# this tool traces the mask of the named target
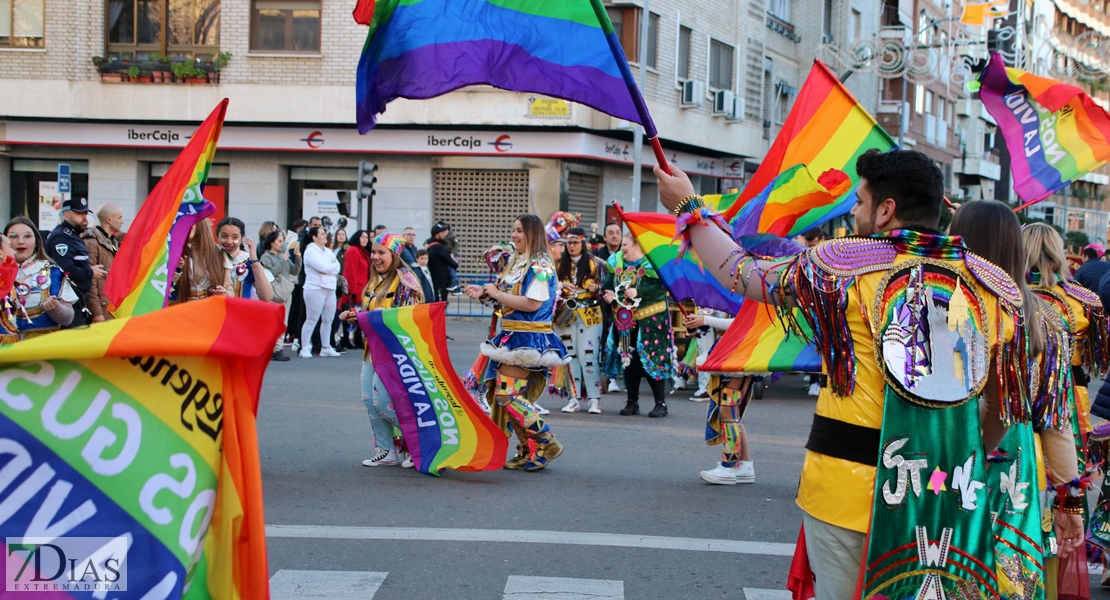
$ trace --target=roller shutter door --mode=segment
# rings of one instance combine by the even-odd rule
[[[581,225],[589,234],[591,225],[598,222],[598,214],[600,191],[600,176],[572,172],[568,174],[568,212],[581,214]]]
[[[492,244],[498,242],[509,242],[513,222],[520,215],[529,211],[529,172],[524,170],[451,169],[434,169],[433,174],[433,219],[450,224],[459,244],[460,273],[485,275],[489,272],[482,257]]]

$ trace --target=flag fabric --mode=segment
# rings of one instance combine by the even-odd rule
[[[846,193],[852,185],[846,173],[836,169],[829,169],[815,180],[805,165],[797,165],[788,169],[776,178],[757,196],[742,206],[731,223],[734,237],[749,236],[764,233],[789,238],[803,233],[813,227],[821,225],[829,219],[829,212],[824,209]]]
[[[854,165],[859,155],[872,147],[886,152],[896,144],[841,83],[833,72],[821,60],[816,60],[782,128],[759,167],[731,207],[722,213],[730,222],[745,204],[767,189],[779,175],[797,165],[805,165],[812,173],[822,173],[829,169],[840,169],[851,178],[852,187],[834,202],[811,212],[807,217],[815,221],[826,221],[848,213],[854,201],[854,189],[859,180]]]
[[[30,559],[25,545],[6,547],[9,538],[39,538],[36,543],[73,538],[114,538],[95,555],[95,570],[103,574],[108,558],[125,559],[127,591],[109,591],[108,598],[181,598],[187,589],[189,597],[241,600],[268,598],[268,572],[261,477],[255,420],[260,387],[276,338],[283,329],[283,311],[279,305],[218,297],[174,306],[151,314],[115,320],[80,329],[65,330],[0,348],[0,455],[8,455],[0,475],[0,489],[8,493],[0,523],[0,545],[9,575]]]
[[[676,230],[675,218],[668,214],[639,212],[631,213],[621,213],[621,218],[632,234],[671,295],[678,301],[693,300],[699,307],[720,310],[730,314],[737,314],[743,298],[722,285],[713,275],[705,270],[698,260],[695,249],[691,249],[679,258],[679,244],[674,241]]]
[[[396,98],[429,99],[469,85],[488,85],[511,91],[537,93],[584,104],[615,117],[642,124],[649,139],[658,135],[601,0],[376,0],[363,0],[355,10],[356,16],[372,11],[369,33],[359,61],[356,88],[357,123],[361,134],[371,130],[388,103]]]
[[[1009,7],[1009,0],[988,0],[990,1],[975,3],[968,3],[964,4],[961,14],[960,23],[970,26],[976,26],[980,27],[989,25],[991,19],[999,18],[1003,18],[1011,14]]]
[[[822,359],[813,346],[797,335],[787,333],[775,314],[775,309],[769,305],[746,299],[731,325],[721,337],[699,369],[704,371],[734,373],[798,372],[819,373],[822,369]],[[799,316],[798,320],[812,340],[812,333]]]
[[[204,199],[203,192],[221,131],[228,101],[224,98],[194,133],[188,143],[142,205],[121,245],[105,284],[104,292],[109,300],[108,311],[117,318],[143,314],[166,307],[171,290],[171,273],[177,267],[192,227],[215,211],[215,206]]]
[[[451,364],[446,343],[445,302],[398,308],[360,312],[359,323],[365,335],[375,370],[392,399],[398,421],[415,468],[422,473],[436,475],[446,467],[462,471],[496,470],[503,467],[508,446],[507,438],[467,391]]]
[[[1038,202],[1110,160],[1110,116],[1079,88],[1050,79],[1036,76],[1020,70],[1006,67],[1001,56],[995,52],[980,77],[980,98],[988,111],[997,122],[1009,151],[1015,191],[1028,205]]]

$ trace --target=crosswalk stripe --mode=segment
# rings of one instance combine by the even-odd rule
[[[550,600],[557,593],[559,600],[624,600],[623,581],[573,578],[520,576],[509,576],[504,591],[503,600]]]
[[[395,527],[364,527],[285,525],[266,525],[266,535],[271,538],[358,539],[365,540],[411,540],[477,542],[507,542],[594,546],[603,546],[673,550],[716,552],[770,556],[794,556],[795,544],[789,543],[635,535],[607,533],[522,530]]]
[[[301,600],[306,599],[349,600],[371,600],[389,573],[382,572],[332,571],[294,570],[280,570],[270,578],[271,600]]]
[[[754,588],[743,588],[744,594],[746,600],[792,600],[792,592],[785,590],[758,589]]]

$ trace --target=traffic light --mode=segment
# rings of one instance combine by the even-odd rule
[[[357,189],[357,195],[359,200],[366,199],[371,199],[375,194],[374,186],[377,180],[374,174],[378,168],[376,164],[368,161],[361,161],[359,164],[359,171]]]

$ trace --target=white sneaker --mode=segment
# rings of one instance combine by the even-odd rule
[[[398,458],[394,449],[387,450],[378,448],[372,458],[362,461],[362,465],[367,467],[386,466],[398,465]]]
[[[298,353],[300,349],[300,345],[299,342],[295,341],[291,343],[291,349],[293,353]]]
[[[609,393],[619,393],[621,390],[619,385],[615,379],[610,379],[608,384],[607,391]]]
[[[601,414],[600,405],[599,407],[600,399],[598,398],[589,399],[588,406],[588,413],[593,414]]]
[[[322,348],[319,357],[338,357],[342,355],[334,349],[329,347],[330,348]]]
[[[532,403],[538,415],[546,415],[550,413],[550,411],[546,409],[537,403]]]
[[[411,455],[407,452],[400,452],[401,464],[402,468],[414,468],[414,463],[412,460]]]
[[[300,352],[299,355],[300,358],[304,358],[308,359],[312,358],[312,356],[311,351],[307,352]]]
[[[723,464],[719,463],[714,469],[700,472],[700,478],[707,482],[714,484],[729,485],[734,485],[738,482],[736,473],[737,469],[723,466]]]
[[[686,382],[685,378],[679,377],[674,379],[673,391],[682,390],[686,390]]]
[[[690,401],[695,402],[707,402],[710,398],[708,392],[705,390],[698,390],[690,399]]]
[[[735,469],[736,483],[755,483],[754,465],[752,461],[739,461]]]
[[[820,390],[820,384],[815,381],[810,384],[808,391],[808,396],[819,396]]]
[[[566,406],[561,409],[561,412],[568,413],[573,413],[578,412],[580,408],[578,398],[571,398],[568,402]]]

